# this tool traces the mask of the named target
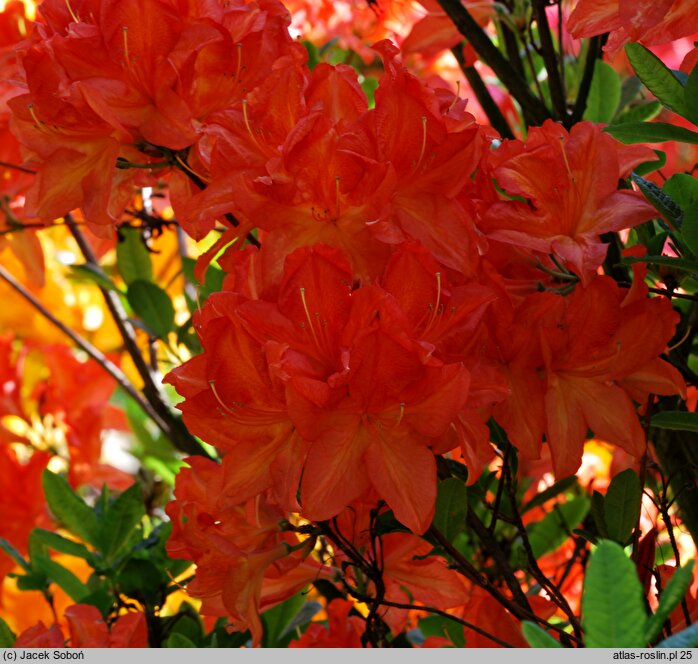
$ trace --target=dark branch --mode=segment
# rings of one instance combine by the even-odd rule
[[[484,62],[490,66],[502,83],[509,91],[519,104],[524,112],[537,124],[541,124],[551,116],[543,102],[532,94],[527,83],[517,72],[497,48],[484,31],[477,23],[467,9],[461,4],[460,0],[438,0],[441,6],[463,36],[467,39]]]

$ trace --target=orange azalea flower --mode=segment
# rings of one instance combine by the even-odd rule
[[[424,331],[419,320],[425,316],[447,336],[448,322],[460,305],[477,320],[490,295],[470,292],[472,303],[459,301],[444,288],[444,297],[454,311],[444,315],[436,299],[429,310],[428,290],[418,296],[425,311],[420,314],[409,291],[395,287],[397,298],[375,284],[351,291],[352,278],[348,263],[338,251],[322,245],[296,251],[288,257],[276,301],[248,300],[227,292],[210,298],[201,317],[201,333],[205,354],[174,370],[167,378],[187,399],[180,407],[192,431],[234,453],[237,464],[247,472],[233,472],[227,491],[241,500],[277,483],[271,477],[285,476],[286,496],[277,496],[288,509],[294,510],[297,484],[302,471],[301,503],[303,516],[317,521],[332,517],[373,485],[405,524],[416,532],[424,532],[431,521],[436,491],[436,476],[433,452],[445,452],[458,444],[445,435],[467,399],[469,374],[461,362],[444,363],[434,355],[434,345],[419,338]],[[453,328],[468,327],[467,315]]]
[[[627,41],[639,41],[647,45],[661,44],[696,33],[698,29],[698,15],[692,0],[661,0],[657,2],[638,2],[634,0],[578,0],[568,22],[568,29],[575,38],[590,37],[610,32],[606,50],[614,52],[621,48]]]
[[[267,76],[274,61],[284,53],[303,52],[302,47],[287,35],[288,13],[276,0],[262,0],[258,3],[235,3],[180,6],[167,0],[156,0],[145,5],[134,0],[74,0],[73,4],[57,0],[45,0],[39,9],[46,23],[39,26],[21,52],[20,63],[26,77],[28,92],[13,99],[10,105],[15,114],[14,130],[25,147],[27,164],[39,171],[26,203],[31,213],[47,220],[81,206],[95,231],[117,222],[135,187],[154,183],[147,169],[116,170],[117,157],[135,163],[158,161],[158,145],[177,151],[195,144],[206,116],[241,99]]]
[[[201,612],[208,615],[232,617],[238,629],[251,631],[255,644],[259,643],[263,631],[259,612],[283,601],[305,587],[323,571],[321,565],[303,560],[310,550],[296,550],[300,542],[292,534],[281,532],[280,523],[287,515],[261,494],[241,504],[229,499],[225,493],[225,470],[213,462],[198,457],[187,460],[192,468],[181,470],[176,479],[175,501],[168,504],[167,511],[173,523],[173,532],[166,547],[172,557],[193,560],[197,565],[196,579],[187,586],[187,591],[194,597],[202,600]],[[307,540],[312,549],[313,540]]]
[[[98,609],[90,605],[77,604],[69,607],[65,611],[70,637],[68,641],[70,648],[144,648],[148,646],[148,633],[144,614],[131,612],[121,616],[108,627]],[[66,640],[60,628],[56,625],[46,628],[42,621],[18,635],[14,648],[47,648],[66,647]]]
[[[532,128],[526,141],[505,141],[498,149],[487,152],[483,177],[487,179],[486,188],[492,189],[491,177],[504,190],[507,200],[489,199],[493,201],[485,210],[479,226],[489,238],[546,254],[554,254],[587,282],[605,258],[606,246],[599,239],[600,234],[632,227],[652,218],[657,212],[638,192],[618,189],[618,178],[626,177],[637,164],[655,157],[647,147],[623,146],[590,122],[576,124],[569,133],[559,125],[548,120],[541,128]]]
[[[495,408],[495,415],[507,431],[512,441],[528,459],[538,457],[543,431],[550,445],[556,476],[563,477],[575,473],[581,462],[584,441],[590,428],[598,438],[621,447],[635,457],[645,451],[645,439],[633,402],[645,405],[649,394],[685,394],[685,384],[677,370],[659,357],[673,333],[677,318],[669,301],[663,298],[646,299],[646,286],[636,279],[634,291],[623,291],[609,277],[597,277],[586,288],[578,287],[571,296],[563,297],[548,293],[530,296],[517,314],[524,323],[520,334],[528,326],[529,352],[518,351],[507,365],[512,387],[512,397]],[[518,415],[529,414],[522,422],[517,422]],[[530,334],[530,329],[537,329],[537,337]]]
[[[300,638],[291,642],[288,647],[295,648],[362,648],[361,638],[364,632],[365,621],[359,615],[349,615],[354,606],[350,600],[335,599],[327,605],[328,624],[312,623]]]

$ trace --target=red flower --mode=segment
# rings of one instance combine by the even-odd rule
[[[618,189],[618,179],[627,176],[637,163],[654,158],[648,148],[623,146],[588,121],[575,125],[569,133],[555,122],[547,121],[542,127],[532,129],[526,142],[506,141],[497,149],[487,154],[486,177],[493,177],[508,200],[500,200],[490,205],[484,214],[480,227],[490,238],[530,250],[555,255],[587,282],[606,256],[606,246],[599,239],[600,234],[632,227],[652,218],[657,212],[638,192]],[[486,187],[493,187],[488,179]]]
[[[477,322],[491,294],[475,288],[450,289],[445,276],[442,291],[437,274],[427,288],[398,287],[395,278],[401,273],[398,262],[386,274],[386,283],[397,296],[374,284],[352,290],[353,279],[347,262],[336,250],[321,246],[294,251],[287,260],[276,301],[248,300],[226,292],[208,301],[200,320],[204,355],[175,370],[168,378],[187,399],[181,406],[190,429],[233,453],[240,473],[233,469],[226,491],[242,499],[272,486],[272,477],[286,477],[283,488],[274,480],[275,495],[289,509],[294,509],[298,479],[303,476],[300,497],[303,515],[316,521],[334,516],[372,485],[403,523],[416,532],[423,532],[431,522],[436,490],[434,452],[443,453],[459,443],[447,432],[468,398],[469,373],[460,361],[445,363],[436,356],[434,343]]]

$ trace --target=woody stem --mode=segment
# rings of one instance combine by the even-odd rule
[[[162,429],[165,425],[151,406],[143,398],[119,367],[112,362],[96,347],[57,318],[29,291],[19,282],[15,279],[13,275],[0,264],[0,277],[28,302],[47,320],[69,338],[77,347],[83,351],[108,373],[155,423]]]
[[[129,321],[118,294],[105,288],[100,287],[103,298],[122,338],[125,350],[131,358],[143,382],[143,393],[152,411],[157,415],[157,425],[176,448],[188,454],[208,456],[203,447],[188,431],[181,420],[171,411],[162,388],[155,382],[152,369],[145,360],[137,343],[135,331]],[[87,240],[78,227],[70,214],[64,216],[67,225],[87,263],[100,273],[101,269]]]

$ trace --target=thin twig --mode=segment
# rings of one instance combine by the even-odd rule
[[[82,350],[109,374],[136,402],[143,411],[157,423],[162,423],[157,414],[136,389],[119,367],[109,360],[102,352],[83,337],[70,328],[57,318],[29,291],[19,282],[15,279],[13,275],[0,264],[0,277],[28,302],[46,319],[73,341],[76,346]]]
[[[541,124],[550,117],[550,113],[543,102],[531,92],[526,81],[519,75],[508,61],[497,48],[484,31],[477,23],[470,13],[459,0],[438,0],[440,5],[451,19],[461,34],[467,39],[484,62],[490,66],[496,75],[520,105],[535,123]]]
[[[462,553],[456,549],[442,533],[432,526],[427,533],[433,537],[452,559],[454,569],[486,591],[500,604],[518,619],[536,622],[547,629],[555,631],[566,639],[579,643],[577,637],[564,631],[561,627],[550,623],[536,615],[530,608],[526,608],[507,597],[486,578],[479,573]]]
[[[0,161],[0,167],[8,168],[20,171],[24,173],[35,175],[38,172],[34,170],[21,165],[10,163],[11,162]]]
[[[571,126],[581,121],[585,111],[595,69],[596,60],[601,57],[603,44],[608,34],[604,35],[593,37],[588,41],[588,48],[582,80],[580,85],[576,102],[571,116],[568,125]]]
[[[558,65],[558,58],[554,46],[545,8],[547,4],[546,0],[533,0],[533,6],[534,14],[536,18],[541,45],[542,56],[548,76],[548,81],[553,108],[557,119],[562,121],[563,125],[567,126],[568,112]]]
[[[502,138],[509,139],[513,139],[514,135],[506,119],[490,93],[480,74],[474,66],[467,66],[460,46],[455,46],[452,51],[460,67],[472,89],[480,105],[484,111],[492,127],[499,133]]]
[[[151,369],[142,354],[137,342],[135,333],[117,293],[110,290],[100,287],[104,300],[122,338],[126,351],[131,358],[144,384],[143,393],[152,410],[158,415],[158,419],[154,421],[176,448],[188,454],[209,456],[197,440],[191,435],[182,422],[171,410],[163,390],[155,381]],[[102,271],[88,242],[76,224],[72,216],[68,214],[64,218],[67,225],[87,263],[100,272]]]

